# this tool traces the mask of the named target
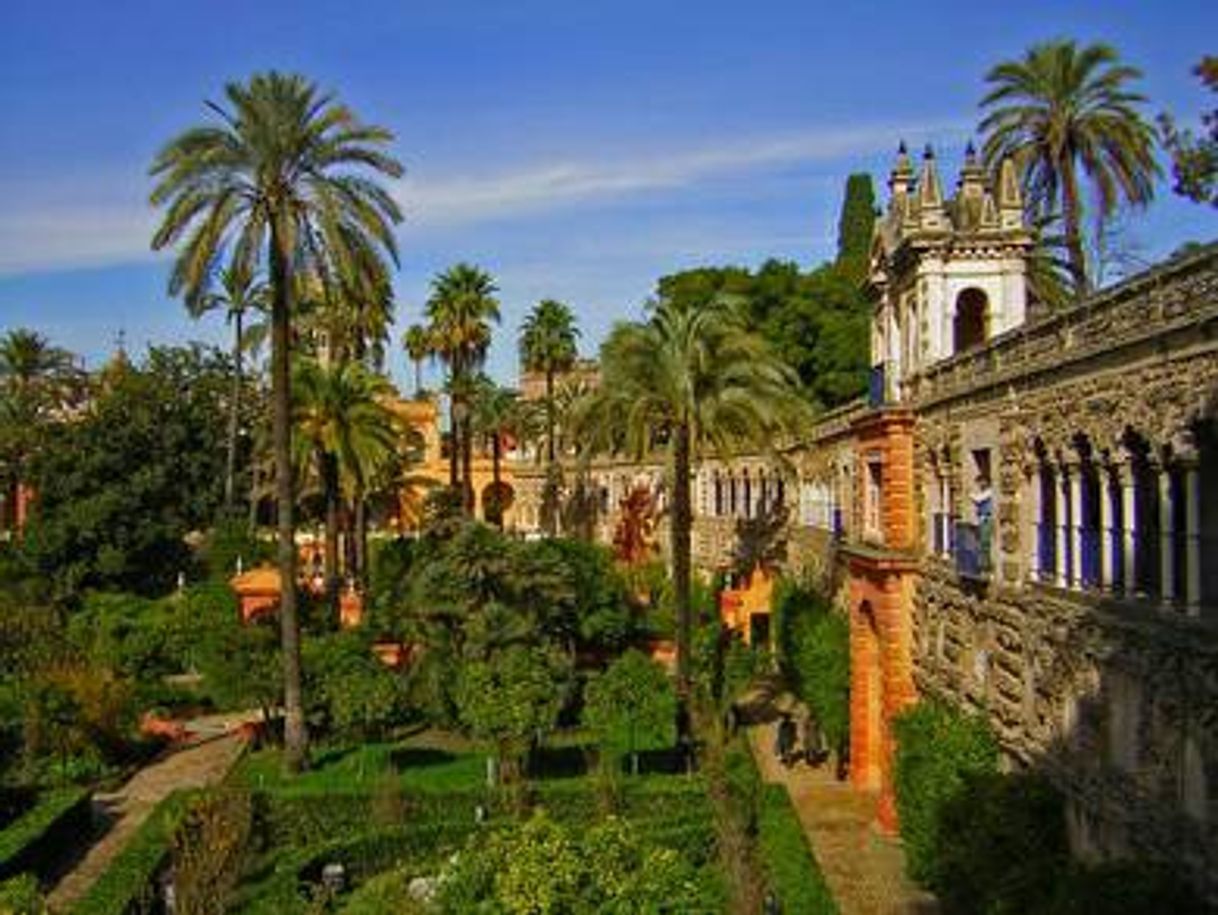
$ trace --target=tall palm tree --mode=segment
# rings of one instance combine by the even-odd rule
[[[415,379],[415,397],[420,398],[422,390],[422,382],[421,378],[422,364],[433,353],[432,338],[425,326],[418,324],[412,324],[403,335],[402,343],[408,357],[414,365]]]
[[[779,431],[793,428],[806,413],[806,403],[798,396],[798,377],[790,367],[778,360],[763,340],[749,332],[737,307],[720,299],[696,306],[684,306],[662,298],[646,323],[618,324],[601,348],[601,384],[581,405],[575,420],[578,433],[587,448],[629,452],[637,457],[660,448],[668,452],[672,499],[670,522],[674,591],[678,621],[678,665],[681,693],[688,695],[690,680],[691,620],[690,599],[692,511],[689,479],[693,460],[703,449],[725,455],[738,446],[765,447]]]
[[[223,308],[226,315],[226,321],[234,326],[233,350],[234,372],[231,394],[224,493],[225,514],[232,513],[235,492],[236,457],[241,395],[243,380],[244,330],[243,326],[245,313],[251,309],[266,310],[268,290],[265,283],[257,281],[255,274],[249,270],[250,265],[234,262],[226,266],[219,274],[220,289],[207,294],[200,300],[199,307],[193,313],[196,317],[209,310]]]
[[[384,402],[391,392],[390,383],[355,362],[340,362],[324,365],[312,359],[297,360],[293,377],[296,466],[304,467],[312,463],[320,482],[325,508],[324,572],[329,600],[337,600],[340,511],[344,495],[350,500],[353,516],[362,517],[361,504],[368,490],[369,481],[396,453],[399,437],[395,417]],[[362,529],[356,524],[355,568],[348,570],[358,576],[363,575]]]
[[[1128,87],[1142,75],[1137,68],[1119,63],[1116,52],[1104,43],[1079,47],[1074,41],[1056,40],[1032,46],[1021,60],[998,63],[985,78],[992,87],[980,104],[988,112],[981,122],[987,162],[994,168],[1004,157],[1012,157],[1021,166],[1028,203],[1036,217],[1060,211],[1073,284],[1079,294],[1088,288],[1088,274],[1081,228],[1084,214],[1079,169],[1089,178],[1094,190],[1094,211],[1097,222],[1111,216],[1122,200],[1136,206],[1148,203],[1153,197],[1153,183],[1160,170],[1153,154],[1154,133],[1137,108],[1146,98]]]
[[[538,302],[522,324],[518,340],[521,363],[526,370],[544,373],[547,420],[547,460],[552,463],[555,459],[554,412],[554,381],[556,374],[570,370],[577,357],[577,340],[580,335],[574,316],[569,307],[557,301],[548,299]]]
[[[450,370],[450,423],[453,447],[450,459],[450,484],[455,488],[458,484],[457,456],[462,456],[464,503],[467,514],[472,511],[472,495],[470,473],[472,440],[469,411],[467,402],[469,382],[484,360],[491,338],[491,323],[499,323],[500,315],[494,280],[486,271],[466,263],[460,263],[434,278],[426,308],[434,349]]]
[[[498,386],[485,375],[479,375],[472,408],[473,429],[489,442],[492,459],[492,494],[493,504],[489,506],[484,503],[484,514],[488,520],[502,529],[505,491],[501,478],[501,469],[504,439],[513,430],[517,416],[518,394],[515,390]]]
[[[370,282],[389,273],[386,254],[396,263],[397,251],[392,226],[402,218],[399,207],[384,187],[366,173],[394,178],[402,174],[402,165],[382,150],[393,139],[390,131],[361,123],[351,110],[300,76],[268,72],[225,85],[226,103],[207,103],[219,122],[191,128],[170,141],[157,155],[149,172],[157,180],[150,199],[154,206],[165,207],[164,219],[151,240],[154,250],[180,244],[169,282],[170,295],[182,295],[189,309],[197,306],[210,289],[211,267],[221,249],[252,275],[265,258],[271,299],[273,439],[278,521],[278,562],[282,585],[280,612],[283,653],[286,766],[296,772],[307,764],[307,741],[301,692],[300,636],[295,587],[296,554],[291,449],[290,339],[295,283],[301,272],[314,271],[323,278],[367,274]]]

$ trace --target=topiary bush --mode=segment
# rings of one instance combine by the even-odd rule
[[[941,835],[942,817],[946,807],[963,793],[968,776],[997,773],[999,747],[985,723],[979,718],[968,717],[941,702],[927,701],[913,707],[894,720],[893,728],[897,744],[894,779],[897,805],[909,874],[917,881],[932,886],[937,875],[936,863],[945,845]]]

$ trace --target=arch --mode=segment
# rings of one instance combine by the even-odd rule
[[[983,291],[975,287],[970,287],[960,292],[956,300],[953,322],[953,353],[959,353],[981,346],[986,342],[989,334],[989,315],[988,298]]]
[[[480,495],[480,499],[483,510],[483,517],[487,522],[495,524],[502,524],[503,518],[514,503],[515,491],[511,484],[501,481],[497,483],[489,483],[483,489]]]
[[[884,695],[880,633],[874,608],[869,600],[863,598],[857,606],[857,620],[851,662],[853,670],[851,688],[851,780],[856,787],[865,790],[876,790],[881,786],[884,733],[883,713]]]

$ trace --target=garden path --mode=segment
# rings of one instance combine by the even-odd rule
[[[245,746],[245,739],[237,728],[251,718],[247,715],[224,715],[195,719],[187,724],[194,737],[191,742],[169,752],[137,772],[115,792],[95,794],[94,801],[94,822],[109,824],[108,828],[54,887],[48,898],[49,909],[55,913],[67,912],[93,885],[161,801],[175,790],[204,787],[220,781],[239,758]]]
[[[939,910],[934,898],[912,884],[904,874],[904,856],[900,842],[880,835],[872,828],[874,798],[851,789],[848,782],[837,782],[830,763],[814,768],[802,763],[786,769],[773,754],[776,721],[753,724],[749,729],[754,756],[764,779],[786,787],[822,871],[842,915],[931,915]]]

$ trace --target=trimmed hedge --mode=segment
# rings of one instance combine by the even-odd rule
[[[0,833],[0,881],[24,872],[31,872],[41,881],[46,882],[53,876],[63,856],[63,851],[82,835],[88,835],[92,828],[91,791],[78,788],[67,788],[47,792],[39,797],[35,804]]]
[[[839,910],[826,884],[786,789],[779,785],[765,785],[761,801],[758,824],[758,850],[766,871],[768,882],[780,903],[781,911],[806,915],[837,915]]]
[[[71,910],[71,915],[141,915],[151,910],[156,876],[169,859],[173,836],[188,810],[193,793],[174,792],[157,806],[101,876]]]

